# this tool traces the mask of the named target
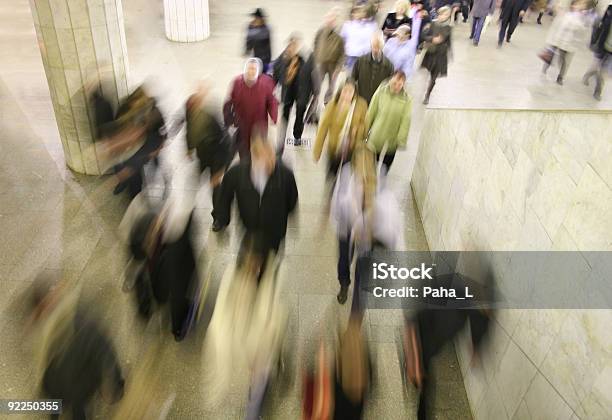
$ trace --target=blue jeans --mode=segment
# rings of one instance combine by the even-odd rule
[[[473,22],[472,27],[471,34],[470,38],[473,39],[473,43],[478,45],[480,38],[480,37],[484,24],[486,18],[484,17],[473,17]]]

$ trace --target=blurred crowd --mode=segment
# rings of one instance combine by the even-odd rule
[[[158,317],[177,343],[204,330],[203,359],[210,403],[218,403],[227,393],[237,370],[249,378],[246,418],[260,418],[271,393],[302,386],[302,419],[361,419],[373,386],[373,363],[362,323],[365,306],[358,292],[361,273],[353,261],[373,250],[403,251],[403,218],[397,198],[385,180],[398,151],[405,149],[410,129],[413,101],[405,86],[420,66],[430,74],[422,103],[428,104],[438,78],[448,76],[454,26],[472,19],[470,41],[476,46],[497,8],[496,0],[399,0],[391,13],[381,15],[380,1],[355,1],[344,19],[345,10],[329,10],[306,55],[302,35],[292,32],[280,56],[272,56],[271,32],[264,9],[253,10],[246,34],[244,69],[232,81],[222,110],[209,106],[210,83],[203,80],[186,100],[180,118],[163,116],[156,99],[145,85],[138,87],[115,108],[97,83],[88,88],[96,123],[96,146],[101,153],[106,172],[116,179],[114,194],[129,197],[129,204],[119,229],[130,259],[122,288],[133,295],[136,312],[145,325]],[[87,418],[97,392],[118,405],[114,412],[117,419],[165,418],[174,398],[163,393],[163,382],[155,373],[160,349],[150,345],[136,368],[126,376],[111,334],[80,295],[80,290],[57,279],[39,278],[30,292],[28,330],[38,338],[41,395],[63,399],[65,409],[76,419]],[[324,158],[327,183],[323,194],[337,237],[338,304],[348,301],[351,279],[354,283],[348,324],[338,328],[336,341],[316,336],[303,371],[292,371],[290,359],[297,356],[287,345],[288,310],[279,295],[282,284],[278,275],[288,223],[298,208],[298,189],[292,168],[283,161],[285,145],[301,146],[306,125],[317,128],[312,147],[314,161]],[[559,62],[557,82],[562,85],[573,52],[590,46],[596,59],[584,76],[585,85],[595,78],[594,97],[600,100],[612,53],[611,6],[598,18],[592,0],[557,1],[503,0],[500,4],[498,46],[508,43],[531,9],[538,24],[551,13],[554,17],[541,55],[545,72]],[[469,322],[475,360],[488,328],[489,313],[481,311],[424,309],[408,315],[398,341],[401,371],[406,387],[413,383],[421,392],[417,418],[425,419],[431,411],[431,359]],[[206,179],[212,192],[212,231],[222,234],[235,215],[243,232],[237,259],[226,268],[217,293],[212,293],[210,267],[202,267],[194,249],[194,207],[201,180]],[[167,141],[184,138],[187,164],[169,177],[159,162]],[[151,194],[151,174],[161,183],[161,194]],[[276,124],[277,139],[270,139],[269,124]]]

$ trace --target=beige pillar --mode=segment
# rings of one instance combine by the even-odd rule
[[[166,36],[169,40],[181,42],[191,42],[202,41],[210,36],[209,13],[208,0],[164,0],[164,15]]]
[[[128,63],[121,0],[30,0],[39,45],[67,165],[76,172],[88,174],[100,174],[98,155],[93,143],[95,122],[93,111],[89,106],[85,86],[89,83],[103,80],[103,93],[113,104],[116,110],[119,99],[125,97],[128,92]]]

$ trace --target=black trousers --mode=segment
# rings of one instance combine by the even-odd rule
[[[349,235],[345,238],[339,237],[338,258],[337,271],[338,281],[342,287],[348,287],[350,284],[350,269],[353,251],[353,247]]]
[[[382,157],[383,159],[383,165],[385,168],[387,174],[393,162],[396,154],[396,150],[392,152],[388,152]],[[377,154],[376,157],[377,162],[379,162],[381,158],[381,154]]]
[[[300,140],[304,129],[304,117],[307,105],[298,100],[298,85],[296,80],[292,85],[286,88],[283,100],[283,119],[284,127],[287,127],[290,114],[294,103],[296,104],[296,115],[293,128],[293,137]]]
[[[518,16],[510,16],[505,18],[501,21],[499,34],[498,41],[501,45],[505,37],[507,41],[510,41],[511,37],[517,26],[519,22]]]

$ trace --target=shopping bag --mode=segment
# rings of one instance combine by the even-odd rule
[[[481,31],[481,36],[483,36],[485,34],[488,27],[492,19],[492,17],[491,15],[487,15],[484,22],[483,27]]]
[[[547,47],[538,53],[538,57],[543,60],[546,64],[550,65],[553,59],[554,55],[554,49]]]

